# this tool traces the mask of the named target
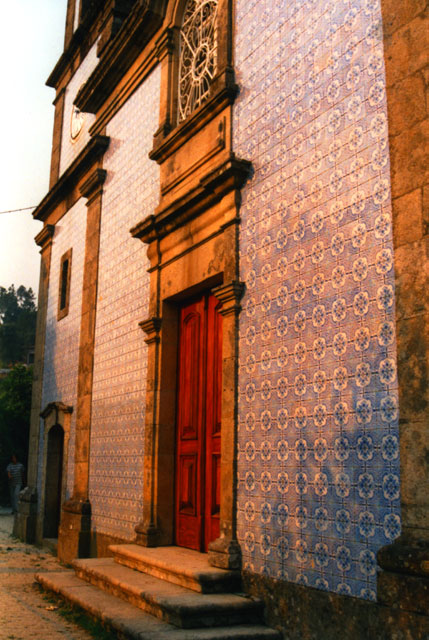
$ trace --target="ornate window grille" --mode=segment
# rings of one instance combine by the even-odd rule
[[[181,30],[180,47],[179,86],[179,122],[185,119],[207,99],[210,93],[210,86],[216,72],[217,64],[217,0],[188,0],[185,11]]]

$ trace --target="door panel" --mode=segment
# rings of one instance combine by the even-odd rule
[[[209,542],[219,536],[220,474],[221,404],[221,380],[222,318],[219,313],[220,304],[213,296],[205,295],[199,299],[183,307],[180,312],[177,420],[176,485],[176,544],[198,550],[207,550]]]

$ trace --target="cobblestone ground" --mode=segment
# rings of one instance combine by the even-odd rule
[[[13,517],[0,508],[0,640],[26,640],[30,639],[45,640],[91,640],[91,635],[79,627],[61,617],[54,606],[43,595],[34,581],[34,572],[59,570],[60,566],[55,557],[45,550],[24,544],[11,536],[13,525]]]

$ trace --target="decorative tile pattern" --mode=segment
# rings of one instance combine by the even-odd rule
[[[239,493],[238,530],[246,569],[297,583],[369,599],[376,598],[376,549],[394,539],[400,532],[398,421],[389,159],[380,0],[236,0],[236,69],[241,92],[234,108],[234,143],[237,154],[253,162],[254,176],[243,191],[241,247],[242,278],[247,287],[240,324]]]
[[[50,402],[61,401],[74,407],[71,422],[68,458],[67,491],[68,498],[73,490],[74,465],[74,440],[76,413],[77,383],[82,294],[87,209],[83,200],[79,200],[56,225],[52,248],[47,313],[42,400],[42,409]],[[61,257],[70,247],[73,251],[71,271],[69,313],[58,322],[57,318],[59,285]],[[40,494],[43,457],[43,420],[40,432],[39,455],[39,483],[38,490]]]
[[[65,95],[61,145],[60,168],[60,175],[66,170],[71,163],[83,149],[90,139],[89,129],[95,119],[95,114],[84,113],[84,118],[83,127],[78,137],[73,142],[70,137],[71,125],[71,119],[73,103],[80,88],[90,75],[95,68],[98,62],[95,43],[89,51],[67,86]]]
[[[144,422],[146,393],[146,351],[145,336],[137,324],[147,317],[149,286],[148,263],[145,245],[130,236],[129,229],[146,216],[153,213],[159,199],[159,169],[157,164],[148,158],[153,132],[157,129],[159,108],[160,71],[158,67],[133,95],[108,125],[107,134],[112,140],[103,161],[107,176],[103,194],[94,365],[93,401],[91,436],[90,498],[92,506],[92,523],[96,531],[131,539],[135,536],[134,527],[142,516]]]

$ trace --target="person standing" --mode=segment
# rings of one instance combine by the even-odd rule
[[[14,453],[11,457],[11,461],[8,465],[6,469],[8,475],[10,498],[13,514],[17,513],[19,494],[23,487],[24,481],[24,465],[18,461],[17,457]]]

